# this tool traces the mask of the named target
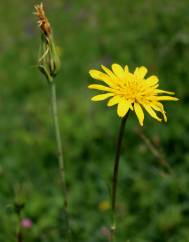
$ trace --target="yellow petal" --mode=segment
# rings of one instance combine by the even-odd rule
[[[165,93],[170,95],[174,95],[176,93],[174,92],[166,91],[158,89],[154,90],[157,92],[155,93]]]
[[[144,116],[144,114],[142,109],[140,105],[141,104],[135,103],[134,104],[134,109],[138,119],[141,126],[143,126]]]
[[[103,65],[101,65],[101,67],[113,80],[115,77],[115,76],[113,72],[109,69]]]
[[[127,113],[130,107],[131,103],[130,103],[123,98],[121,98],[118,104],[117,111],[117,113],[119,117],[124,117]]]
[[[116,76],[122,79],[125,77],[125,72],[123,68],[119,65],[117,64],[113,64],[112,67],[112,69]]]
[[[92,84],[87,87],[90,89],[94,89],[104,91],[112,92],[114,90],[112,88],[101,85],[96,84]]]
[[[153,108],[153,109],[162,113],[163,117],[165,122],[167,122],[167,118],[166,113],[162,104],[157,102],[158,103],[153,103],[149,105]]]
[[[166,113],[164,110],[162,111],[163,117],[165,122],[167,122],[167,118]]]
[[[146,67],[142,66],[141,67],[137,67],[135,70],[134,75],[138,77],[139,78],[143,79],[148,71]]]
[[[175,97],[167,96],[158,96],[157,95],[156,100],[161,101],[159,100],[164,101],[178,101],[179,99]]]
[[[108,101],[107,106],[112,106],[119,103],[119,102],[121,98],[120,96],[115,96],[113,97]]]
[[[153,109],[152,109],[150,105],[142,103],[142,104],[145,109],[150,115],[150,116],[159,121],[161,121],[161,120],[157,115]]]
[[[164,110],[164,107],[162,103],[158,102],[153,102],[153,106],[154,105],[160,108],[160,109]],[[150,104],[151,106],[151,103]]]
[[[129,71],[128,65],[127,64],[124,68],[125,73],[128,73]]]
[[[114,94],[112,93],[105,93],[107,94],[103,94],[97,95],[91,98],[92,101],[101,101],[106,99],[112,96],[114,96]]]
[[[97,80],[99,80],[105,82],[107,85],[112,86],[112,81],[110,77],[102,72],[101,72],[97,70],[90,70],[89,73],[91,76],[93,78]]]
[[[148,86],[152,86],[156,85],[159,81],[158,77],[154,75],[152,76],[151,76],[145,80],[145,82]]]

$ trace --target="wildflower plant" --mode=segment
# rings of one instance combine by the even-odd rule
[[[112,64],[112,70],[102,65],[103,72],[95,69],[88,71],[92,78],[103,83],[103,85],[99,84],[90,84],[88,88],[97,90],[104,93],[96,95],[90,99],[93,101],[100,101],[108,99],[107,106],[111,107],[112,106],[117,105],[117,114],[121,119],[121,123],[120,128],[118,133],[113,175],[112,182],[111,204],[112,212],[111,237],[111,241],[115,241],[116,233],[116,200],[117,184],[121,146],[123,138],[125,126],[130,111],[136,112],[135,113],[141,126],[143,126],[144,122],[144,109],[151,117],[160,122],[163,120],[167,123],[167,118],[165,110],[163,105],[160,101],[176,101],[179,99],[173,96],[175,92],[166,91],[158,89],[159,85],[159,80],[157,76],[153,75],[145,79],[147,72],[147,68],[143,66],[137,67],[133,73],[129,71],[127,64],[124,68],[117,64]],[[162,115],[160,116],[157,115],[157,112]]]
[[[40,72],[45,76],[47,81],[49,85],[51,99],[52,111],[52,115],[54,123],[58,157],[60,174],[61,174],[62,189],[64,201],[64,210],[66,223],[67,241],[70,241],[71,235],[70,225],[69,220],[69,215],[67,209],[68,204],[67,193],[65,174],[65,169],[61,137],[60,132],[58,113],[57,102],[56,87],[55,78],[58,73],[60,69],[60,59],[57,50],[53,35],[53,32],[50,24],[45,14],[44,8],[42,3],[35,6],[35,14],[38,18],[38,25],[41,31],[41,47],[39,52],[38,65]]]

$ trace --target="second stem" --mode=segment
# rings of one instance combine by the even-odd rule
[[[130,113],[127,113],[126,116],[125,116],[122,118],[117,139],[116,151],[114,165],[114,169],[112,183],[112,200],[111,204],[112,210],[112,217],[111,234],[111,240],[114,241],[115,241],[116,225],[116,201],[117,183],[118,178],[119,164],[121,151],[121,147],[124,133],[126,121],[127,121],[128,115]]]
[[[58,155],[59,167],[61,177],[62,189],[64,200],[64,211],[66,219],[67,226],[68,232],[68,241],[70,241],[71,236],[71,232],[69,219],[69,215],[67,209],[68,205],[67,192],[65,176],[64,160],[63,156],[62,143],[60,132],[60,130],[58,116],[57,100],[56,93],[56,85],[53,79],[49,83],[51,95],[52,109],[52,114],[54,123],[56,140],[57,146]]]

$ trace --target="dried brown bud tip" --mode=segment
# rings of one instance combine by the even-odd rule
[[[40,27],[42,32],[48,37],[50,36],[52,31],[51,32],[51,27],[47,17],[46,17],[43,5],[43,3],[42,3],[39,5],[34,6],[35,10],[34,14],[39,18],[38,23],[39,27]]]

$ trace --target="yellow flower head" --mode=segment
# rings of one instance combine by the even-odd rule
[[[147,78],[144,77],[147,73],[147,68],[143,67],[145,66],[137,67],[133,73],[129,72],[128,65],[123,68],[117,64],[113,64],[111,70],[102,65],[103,72],[96,70],[90,70],[91,77],[99,81],[101,81],[106,85],[92,84],[87,87],[91,89],[95,89],[106,92],[105,93],[92,97],[91,101],[99,101],[104,100],[109,98],[107,106],[112,106],[117,104],[117,113],[119,117],[124,117],[130,109],[135,112],[141,126],[143,126],[144,116],[143,108],[148,112],[150,116],[159,121],[163,119],[157,116],[156,111],[160,112],[165,122],[167,121],[166,113],[165,113],[163,105],[160,101],[169,101],[167,100],[175,101],[179,99],[171,96],[165,95],[159,96],[159,94],[165,94],[174,95],[174,92],[170,92],[158,89],[159,83],[158,77],[154,75]]]
[[[102,200],[99,204],[99,210],[103,212],[109,210],[111,207],[110,202],[107,200]]]

